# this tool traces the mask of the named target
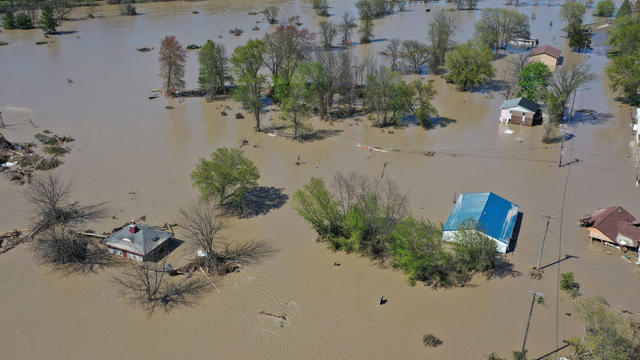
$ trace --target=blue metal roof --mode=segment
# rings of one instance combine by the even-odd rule
[[[455,206],[444,227],[444,231],[454,231],[464,229],[470,223],[475,224],[475,229],[480,231],[495,239],[508,245],[512,237],[519,209],[517,205],[493,193],[463,193],[458,196]]]

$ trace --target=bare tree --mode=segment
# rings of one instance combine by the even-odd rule
[[[569,69],[563,66],[557,69],[549,84],[549,95],[547,98],[547,105],[552,121],[557,124],[562,123],[565,112],[565,108],[572,94],[582,87],[597,78],[592,72],[589,65],[579,65]]]
[[[70,184],[62,181],[57,175],[51,174],[47,174],[33,179],[29,187],[25,192],[28,201],[33,208],[33,214],[32,237],[44,230],[51,228],[56,225],[69,224],[73,225],[87,221],[98,219],[104,216],[104,207],[105,203],[83,206],[76,202],[70,201]]]
[[[355,22],[355,18],[350,13],[346,12],[342,15],[342,20],[338,27],[342,38],[342,45],[346,45],[350,43],[353,30],[357,26]]]
[[[33,248],[36,254],[46,263],[65,268],[69,270],[86,271],[91,271],[96,267],[102,267],[109,263],[110,256],[105,249],[88,238],[64,226],[54,226],[39,234],[32,243]]]
[[[386,57],[389,63],[390,68],[394,71],[398,71],[398,67],[399,61],[402,55],[402,43],[399,39],[395,38],[391,39],[387,45],[381,53],[385,57]]]
[[[518,93],[519,91],[520,74],[523,68],[528,64],[529,58],[528,53],[522,53],[512,57],[510,57],[508,61],[508,65],[504,68],[503,73],[503,80],[504,84],[503,91],[505,98],[509,98]]]
[[[351,115],[354,110],[354,104],[359,96],[360,96],[358,79],[362,70],[362,66],[354,62],[351,51],[340,51],[339,58],[339,67],[338,74],[339,81],[337,85],[337,92],[339,96],[339,103],[347,115]]]
[[[164,86],[166,93],[170,94],[177,91],[184,89],[185,83],[184,79],[185,69],[186,51],[183,46],[179,43],[175,36],[171,35],[166,37],[162,40],[159,54],[160,68],[160,75],[164,82]]]
[[[268,68],[271,73],[273,78],[281,78],[286,84],[290,83],[291,77],[299,64],[303,61],[308,60],[313,47],[314,35],[306,29],[299,29],[293,25],[279,25],[274,32],[265,35],[264,40],[265,49],[264,58],[264,65]]]
[[[140,306],[151,314],[158,308],[160,308],[167,312],[178,306],[191,306],[195,304],[195,299],[202,294],[208,289],[209,285],[204,279],[193,276],[178,280],[172,281],[167,280],[165,276],[166,273],[163,265],[153,265],[146,263],[135,263],[131,262],[127,271],[122,275],[114,278],[115,283],[121,287],[124,296],[128,297],[132,303]]]
[[[320,32],[319,30],[322,45],[325,49],[329,49],[333,47],[333,41],[336,36],[338,32],[337,26],[333,23],[329,21],[319,21]]]
[[[181,219],[180,224],[187,232],[188,240],[194,249],[203,251],[203,266],[207,269],[209,273],[218,274],[219,267],[222,261],[221,257],[216,251],[217,242],[219,241],[218,236],[219,232],[224,228],[225,222],[218,207],[209,202],[202,202],[180,210]]]

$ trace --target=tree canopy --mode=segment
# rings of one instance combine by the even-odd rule
[[[523,96],[530,100],[538,102],[544,100],[546,96],[548,83],[552,75],[551,71],[549,69],[544,63],[539,62],[535,62],[524,67],[520,73],[520,79],[519,83],[520,91],[517,96]]]
[[[254,114],[257,132],[261,130],[260,123],[260,115],[263,110],[263,104],[261,94],[267,84],[267,80],[265,76],[259,73],[264,61],[265,46],[263,41],[253,39],[248,41],[246,45],[238,46],[234,51],[233,55],[230,60],[233,66],[233,70],[236,76],[237,87],[233,95],[234,99],[241,102],[249,112]]]
[[[495,69],[491,63],[493,59],[493,54],[490,48],[485,45],[470,41],[456,46],[453,51],[449,52],[446,57],[446,61],[445,65],[449,71],[446,76],[447,80],[456,84],[463,90],[469,90],[481,84],[495,76]]]
[[[258,185],[257,181],[260,177],[259,171],[255,165],[250,159],[246,158],[241,150],[233,148],[220,147],[210,155],[210,159],[201,158],[196,166],[195,170],[191,174],[191,178],[195,187],[199,189],[203,200],[214,200],[221,205],[231,202],[236,203],[240,202],[248,190]]]

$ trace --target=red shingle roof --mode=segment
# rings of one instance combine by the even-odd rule
[[[543,45],[545,46],[537,47],[531,50],[530,55],[531,56],[539,55],[542,54],[546,54],[556,59],[560,58],[561,54],[561,50],[554,47],[547,45]]]
[[[637,247],[640,241],[640,229],[637,219],[623,208],[618,206],[595,210],[581,219],[581,223],[585,226],[595,228],[610,239],[615,242],[619,234],[628,238],[633,242],[633,246]]]

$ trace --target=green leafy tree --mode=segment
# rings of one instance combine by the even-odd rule
[[[640,43],[640,13],[632,16],[625,16],[617,20],[615,26],[608,31],[608,36],[607,43],[617,50],[617,55],[629,55],[636,52]]]
[[[411,103],[413,96],[413,89],[402,81],[399,74],[386,67],[381,67],[367,76],[364,93],[365,101],[369,109],[374,112],[376,119],[376,125],[382,127],[392,125],[401,125],[403,119],[411,110]]]
[[[545,99],[547,92],[547,87],[552,74],[548,67],[544,64],[540,62],[535,62],[524,67],[520,73],[520,79],[519,83],[520,91],[517,96],[523,96],[530,100],[538,102]]]
[[[366,18],[362,20],[361,25],[358,31],[360,35],[360,39],[361,43],[370,43],[372,39],[373,35],[373,31],[374,27],[373,22],[371,18]]]
[[[236,76],[237,87],[233,95],[234,99],[241,102],[246,109],[255,116],[256,126],[257,131],[261,131],[260,122],[260,117],[263,107],[263,103],[260,95],[266,86],[267,80],[264,75],[258,74],[263,64],[263,59],[265,51],[265,44],[260,40],[249,40],[246,45],[237,47],[230,61],[232,63],[234,72]]]
[[[241,202],[248,190],[257,186],[257,181],[260,177],[259,171],[255,165],[250,159],[246,158],[241,150],[233,148],[220,147],[210,155],[210,159],[201,158],[196,166],[195,170],[191,174],[191,178],[195,187],[199,189],[202,199],[207,201],[214,200],[221,205],[229,203],[236,204]]]
[[[470,273],[479,272],[488,272],[494,269],[496,264],[499,253],[495,241],[478,231],[474,230],[462,230],[455,233],[455,241],[452,243],[453,251],[458,268]]]
[[[318,107],[321,119],[328,115],[331,94],[330,89],[330,81],[322,64],[317,61],[309,63],[301,63],[296,72],[300,80],[300,83],[304,84],[304,95],[308,103]]]
[[[461,89],[465,91],[482,84],[495,76],[495,69],[491,63],[493,59],[493,54],[491,49],[485,45],[469,41],[469,42],[458,45],[453,50],[447,54],[445,65],[449,71],[446,77],[448,81],[458,85]]]
[[[569,42],[569,47],[582,51],[591,50],[591,33],[581,25],[574,24],[569,26],[569,29],[567,35]]]
[[[307,130],[304,121],[309,114],[310,110],[307,104],[308,96],[306,79],[303,73],[295,72],[289,87],[282,87],[279,89],[286,89],[285,93],[276,94],[281,100],[282,118],[291,124],[294,130],[294,138],[298,138],[301,134],[301,130]]]
[[[17,13],[15,17],[16,28],[23,30],[28,30],[33,28],[33,20],[26,12],[22,11]]]
[[[223,45],[217,44],[210,40],[208,40],[202,47],[199,54],[200,72],[198,80],[200,87],[206,91],[208,99],[212,99],[214,95],[224,92],[226,82],[230,79],[226,67],[227,59],[225,55],[225,49]]]
[[[635,53],[636,54],[619,56],[614,58],[611,64],[606,71],[610,81],[610,85],[613,91],[619,91],[626,97],[626,101],[632,105],[636,105],[640,104],[640,50]]]
[[[434,81],[430,80],[426,83],[416,78],[410,85],[413,89],[414,98],[412,102],[412,110],[418,122],[422,127],[427,129],[432,127],[431,117],[437,116],[438,112],[432,102],[437,92],[434,86]]]
[[[624,0],[621,5],[617,12],[616,17],[618,18],[622,18],[624,17],[632,14],[632,10],[630,1],[628,0]]]
[[[392,266],[401,269],[408,277],[409,284],[413,286],[418,281],[435,286],[445,286],[450,285],[451,281],[450,277],[452,257],[442,246],[442,233],[441,228],[423,219],[416,219],[411,216],[395,225],[393,232],[393,239],[389,251],[392,258]]]
[[[575,280],[573,271],[566,273],[561,273],[560,288],[569,294],[573,299],[579,295],[579,284]]]
[[[599,297],[590,297],[575,303],[574,310],[584,323],[584,335],[580,337],[574,337],[567,341],[571,349],[569,359],[592,360],[627,360],[636,359],[640,351],[640,347],[637,341],[637,325],[633,320],[624,318],[610,309],[606,301]]]
[[[7,11],[3,16],[3,25],[4,29],[8,30],[15,29],[17,28],[16,21],[15,17],[11,11]]]
[[[40,28],[47,34],[55,34],[57,31],[57,27],[59,24],[54,14],[54,9],[49,5],[47,5],[42,8],[42,10],[40,18],[39,23]]]
[[[582,25],[583,21],[583,17],[586,11],[586,9],[584,5],[578,2],[566,1],[562,6],[560,12],[560,17],[566,22],[569,27],[573,25]]]
[[[602,0],[597,3],[596,6],[594,13],[596,16],[605,17],[612,17],[615,11],[615,3],[611,0]]]
[[[331,237],[339,235],[341,232],[342,215],[340,214],[338,202],[327,188],[323,180],[319,178],[312,177],[310,182],[295,192],[292,198],[293,207],[299,215],[303,217],[313,228],[317,232],[320,237]]]

